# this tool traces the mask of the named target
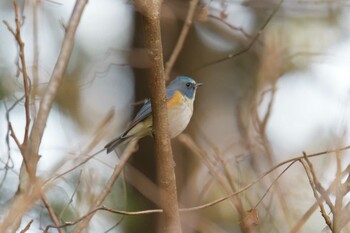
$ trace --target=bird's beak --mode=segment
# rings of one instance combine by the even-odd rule
[[[197,88],[202,86],[204,84],[202,83],[196,83],[195,87]]]

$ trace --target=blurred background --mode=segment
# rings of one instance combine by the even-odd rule
[[[349,145],[350,35],[350,2],[345,0],[200,0],[197,6],[193,22],[183,48],[170,74],[170,80],[179,75],[186,75],[205,85],[197,93],[193,117],[187,130],[172,142],[176,166],[176,174],[180,208],[191,207],[210,202],[239,190],[252,182],[264,172],[281,162],[295,157]],[[53,172],[63,171],[76,161],[101,149],[107,142],[121,133],[140,106],[139,102],[149,96],[146,73],[149,64],[144,47],[142,16],[129,0],[90,0],[85,10],[76,35],[73,53],[50,115],[41,146],[38,175],[46,179]],[[211,207],[181,214],[183,232],[320,232],[327,226],[317,207],[308,218],[304,215],[316,201],[301,163],[295,163],[271,186],[275,179],[287,166],[282,166],[239,195]],[[40,99],[45,90],[61,47],[64,31],[75,2],[70,0],[19,0],[22,17],[22,34],[25,45],[25,56],[31,83],[31,113],[35,114]],[[22,77],[19,72],[17,43],[3,24],[0,30],[0,202],[1,215],[9,206],[9,201],[17,190],[19,170],[22,160],[19,150],[8,134],[8,119],[12,122],[15,132],[22,137],[25,123]],[[103,188],[118,161],[118,156],[104,152],[57,181],[48,193],[48,198],[61,222],[73,221],[85,213]],[[131,211],[159,208],[152,137],[140,141],[138,150],[125,170],[124,179],[119,179],[105,203],[108,207]],[[89,225],[88,232],[155,232],[158,215],[124,216],[98,211]],[[165,0],[161,15],[164,62],[168,60],[180,35],[189,7],[189,0]],[[349,165],[348,152],[337,153],[338,162],[333,153],[311,159],[319,181],[327,188],[335,180],[337,169],[343,170]],[[51,221],[44,204],[38,202],[22,221],[22,229],[31,219],[35,219],[28,232],[41,232]],[[0,18],[14,27],[13,1],[0,1]],[[249,229],[242,228],[242,221],[249,225]],[[67,227],[69,233],[72,227]]]

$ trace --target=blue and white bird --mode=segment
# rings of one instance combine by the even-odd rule
[[[167,88],[167,106],[168,112],[169,134],[170,138],[173,138],[180,134],[187,126],[193,114],[193,105],[198,87],[202,86],[202,83],[197,83],[191,78],[184,76],[180,76],[170,83]],[[109,153],[122,143],[134,139],[139,139],[152,134],[152,108],[150,98],[144,104],[128,127],[121,135],[110,142],[105,147]]]

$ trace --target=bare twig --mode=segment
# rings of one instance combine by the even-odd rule
[[[50,215],[51,219],[57,228],[60,224],[59,219],[57,217],[51,205],[50,204],[48,199],[43,191],[41,191],[41,198],[45,206],[48,211],[49,215]],[[64,233],[65,231],[63,229],[59,228],[58,229],[59,233]]]
[[[50,183],[50,181],[54,181],[73,171],[79,167],[86,163],[93,158],[99,154],[106,149],[102,149],[98,151],[91,155],[90,155],[82,160],[82,161],[78,163],[71,168],[61,173],[56,175],[53,177],[49,179],[44,182],[44,185],[46,185]]]
[[[332,227],[334,233],[339,233],[342,227],[341,224],[341,218],[342,220],[341,214],[342,212],[344,195],[346,194],[345,189],[342,184],[341,177],[342,167],[342,163],[340,154],[339,151],[336,155],[336,162],[337,166],[335,182],[336,182],[335,199],[335,203],[333,215],[333,229]]]
[[[25,112],[26,120],[24,136],[22,146],[22,150],[25,149],[28,141],[29,130],[30,124],[30,113],[29,102],[30,98],[29,94],[30,92],[29,81],[30,83],[29,78],[27,72],[24,49],[24,43],[21,36],[21,22],[19,18],[19,12],[18,7],[17,0],[13,1],[15,13],[16,31],[16,35],[15,37],[18,43],[19,47],[19,52],[21,63],[21,69],[23,76],[24,89],[25,97]]]
[[[61,50],[52,74],[46,90],[44,95],[40,103],[38,112],[37,117],[34,122],[33,127],[30,134],[30,144],[29,149],[26,154],[26,157],[31,157],[29,165],[29,175],[34,178],[36,171],[36,166],[38,162],[39,158],[38,153],[44,131],[50,110],[52,106],[54,99],[56,95],[65,71],[73,48],[75,33],[79,24],[81,16],[88,1],[89,0],[77,0],[72,14],[69,21],[64,39]]]
[[[270,116],[272,113],[273,106],[275,102],[276,101],[274,101],[277,88],[276,87],[276,83],[275,81],[272,85],[274,86],[271,89],[271,98],[268,104],[266,113],[263,118],[262,121],[259,118],[257,113],[258,124],[259,132],[259,133],[263,139],[263,141],[265,141],[264,138],[266,138],[266,127],[270,118]]]
[[[25,98],[25,96],[22,96],[22,97],[18,99],[14,102],[10,108],[7,108],[6,101],[4,104],[6,111],[6,118],[8,125],[8,130],[6,136],[6,142],[8,149],[9,155],[10,153],[10,145],[9,136],[11,136],[15,142],[18,148],[21,149],[21,144],[14,130],[13,129],[10,119],[10,113],[17,105],[17,104]]]
[[[240,32],[247,38],[252,38],[252,36],[247,33],[242,27],[238,27],[231,24],[225,21],[223,18],[213,15],[212,16],[211,14],[207,16],[209,17],[219,21],[220,22],[224,24],[228,27],[234,30],[236,30]]]
[[[199,0],[191,0],[189,4],[190,4],[188,12],[182,30],[178,39],[171,55],[168,61],[165,66],[165,79],[169,79],[170,74],[175,63],[182,49],[187,36],[190,28],[193,22],[194,17],[196,8],[198,4]]]
[[[276,165],[276,166],[264,173],[253,181],[245,186],[239,190],[235,192],[223,197],[211,202],[201,205],[195,207],[185,208],[181,208],[180,211],[182,212],[186,212],[195,211],[210,207],[222,202],[239,194],[245,191],[257,183],[261,180],[266,176],[279,167],[285,164],[286,163],[280,164]],[[293,164],[296,161],[292,161]],[[282,174],[286,172],[284,171],[283,171]],[[280,177],[279,175],[278,178]]]
[[[228,194],[236,191],[236,190],[233,183],[232,181],[231,183],[229,178],[228,179],[230,185],[228,185],[226,181],[217,171],[214,164],[213,163],[206,152],[197,146],[193,140],[188,136],[184,134],[183,134],[177,138],[189,148],[198,156],[203,160],[205,165],[215,179],[222,187],[224,191]],[[233,195],[231,199],[230,199],[235,209],[236,209],[240,216],[242,220],[245,219],[246,211],[245,213],[241,199],[235,195]],[[250,225],[246,225],[244,221],[241,221],[240,227],[243,232],[254,232],[254,230]],[[227,176],[229,177],[229,174]]]
[[[6,162],[0,161],[4,163],[4,174],[1,179],[0,184],[0,189],[1,189],[7,177],[7,176],[9,169],[13,168],[14,166],[13,160],[11,154],[10,140],[10,136],[13,138],[18,148],[22,147],[13,129],[12,124],[10,120],[10,111],[19,103],[18,99],[10,108],[7,108],[6,100],[4,103],[4,106],[6,110],[6,117],[7,125],[6,140],[5,138],[7,149],[7,157]]]
[[[224,61],[232,59],[236,57],[249,51],[253,46],[265,29],[272,19],[276,14],[280,8],[284,0],[281,0],[270,15],[264,23],[260,28],[259,30],[252,39],[248,45],[248,46],[239,51],[235,53],[231,53],[226,56],[226,57],[210,62],[206,63],[202,65],[198,68],[194,70],[194,72],[206,67],[217,64]]]
[[[262,63],[262,72],[267,71],[267,74],[261,74],[263,75],[259,81],[258,86],[259,84],[258,90],[263,88],[263,86],[268,85],[273,86],[269,89],[271,90],[269,102],[266,111],[264,115],[261,120],[258,111],[259,106],[257,105],[255,100],[254,108],[252,109],[252,113],[255,125],[255,129],[259,136],[257,139],[261,144],[263,148],[264,152],[264,156],[266,156],[266,161],[272,166],[274,163],[274,157],[270,142],[266,134],[266,128],[272,113],[273,107],[275,102],[276,90],[277,90],[276,85],[279,75],[280,77],[280,72],[278,72],[278,68],[273,70],[276,73],[272,73],[266,70],[266,64],[268,61]],[[275,184],[276,188],[276,193],[281,206],[281,209],[287,221],[290,219],[289,206],[285,199],[278,182]],[[269,76],[269,80],[264,79],[264,75]],[[271,180],[274,180],[275,174],[271,175]],[[260,97],[263,98],[263,95]]]
[[[306,222],[316,210],[318,206],[317,200],[305,213],[300,219],[294,226],[290,232],[293,233],[301,232],[300,231],[301,229]],[[335,182],[334,180],[329,187],[328,186],[327,192],[332,193],[332,192],[337,184],[336,180]],[[342,172],[341,177],[344,177],[345,175],[349,175],[350,169],[350,165],[348,165],[346,169]],[[349,179],[349,176],[348,177]]]
[[[67,222],[64,224],[59,226],[49,225],[45,228],[44,233],[49,232],[47,231],[51,228],[55,228],[58,229],[63,228],[69,226],[75,225],[80,222],[85,220],[96,213],[96,212],[101,210],[106,211],[117,214],[127,215],[129,216],[142,215],[158,213],[162,213],[163,211],[160,209],[151,210],[139,211],[130,212],[128,211],[116,210],[105,206],[101,206],[90,211],[88,213],[76,220],[71,222]]]
[[[125,204],[124,209],[127,209],[128,199],[127,189],[127,185],[125,177],[125,170],[127,169],[123,169],[122,176],[122,184],[123,192],[124,202]],[[105,233],[107,233],[111,231],[118,226],[119,226],[124,219],[125,215],[122,215],[111,227],[104,232]]]
[[[283,165],[297,161],[298,161],[305,158],[305,156],[301,156],[291,159],[287,160],[278,164],[267,171],[260,176],[252,182],[244,187],[238,191],[229,195],[214,201],[200,206],[189,208],[184,208],[179,211],[183,212],[194,211],[209,207],[228,199],[235,195],[237,195],[242,192],[248,189],[274,170]],[[334,152],[346,150],[350,148],[350,146],[346,146],[346,147],[321,152],[313,154],[307,155],[308,158],[323,155]],[[19,199],[18,204],[23,205],[23,203],[29,203],[33,202],[35,193],[32,193],[29,197],[27,196],[25,201],[24,202],[20,200]],[[161,210],[151,210],[152,213],[159,212],[161,212]],[[16,212],[12,211],[14,215]],[[122,212],[120,212],[120,214],[125,214]],[[144,215],[144,212],[140,213]],[[50,227],[54,227],[56,226],[52,226]],[[284,170],[282,173],[285,172]],[[80,220],[81,221],[84,219]]]
[[[61,212],[60,213],[58,218],[61,219],[62,219],[62,217],[65,212],[65,211],[68,207],[73,201],[73,199],[76,194],[81,181],[82,170],[80,170],[79,178],[77,184],[76,184],[73,192],[71,196],[69,201],[67,203],[63,208]]]
[[[103,191],[99,196],[93,205],[90,206],[89,212],[93,211],[95,209],[101,207],[101,206],[103,202],[110,192],[112,188],[113,185],[119,176],[126,164],[128,160],[131,156],[136,150],[137,140],[132,140],[124,151],[121,157],[120,162],[116,165],[113,173],[109,179]],[[77,233],[82,231],[87,225],[93,216],[93,212],[83,219],[80,224],[75,228],[73,232]]]
[[[288,160],[286,160],[274,166],[270,169],[263,173],[257,178],[249,184],[248,184],[236,192],[233,193],[213,201],[205,204],[194,207],[188,208],[182,208],[181,211],[183,212],[199,210],[205,208],[210,207],[214,205],[224,201],[248,189],[257,183],[266,176],[276,169],[282,166],[293,162],[298,161],[304,158],[304,156],[299,156]],[[331,150],[324,151],[312,154],[307,155],[308,158],[315,157],[332,153],[339,151],[342,151],[350,149],[350,145],[345,147],[339,148]]]
[[[21,22],[19,16],[19,12],[17,0],[13,0],[14,9],[15,15],[15,22],[16,28],[15,30],[10,26],[8,22],[4,20],[3,22],[14,37],[17,42],[19,50],[19,55],[21,63],[21,67],[18,70],[22,72],[24,89],[25,110],[25,114],[26,120],[23,142],[21,145],[14,131],[10,122],[8,126],[12,136],[21,152],[25,166],[27,166],[27,161],[24,154],[25,149],[28,141],[28,137],[30,124],[30,116],[29,101],[30,85],[29,87],[30,82],[27,71],[25,58],[24,47],[24,43],[22,39],[21,32]]]
[[[310,170],[312,176],[313,182],[317,191],[321,194],[321,196],[325,201],[329,207],[333,214],[335,212],[335,208],[331,200],[330,199],[329,195],[325,189],[323,187],[319,181],[316,175],[316,173],[314,169],[312,164],[308,158],[307,154],[304,152],[303,151],[304,158],[307,163]]]
[[[274,185],[285,172],[297,161],[293,161],[276,177],[268,188],[260,199],[257,203],[253,209],[256,209],[258,206],[262,201]]]
[[[33,45],[32,43],[33,49],[33,57],[32,76],[33,74],[32,80],[31,95],[32,99],[31,102],[34,103],[33,106],[33,111],[32,118],[35,119],[37,111],[35,101],[36,95],[38,94],[39,74],[39,69],[38,71],[39,65],[39,38],[38,33],[39,35],[38,18],[38,12],[39,6],[41,2],[40,0],[34,0],[34,2],[32,5],[32,13],[33,17],[32,21],[33,29],[32,35],[33,33]]]
[[[51,175],[50,174],[49,179],[45,180],[44,185],[48,184],[50,181],[54,181],[74,170],[82,165],[86,163],[91,159],[98,155],[100,153],[106,149],[103,148],[91,155],[87,156],[85,155],[87,154],[97,145],[100,140],[104,137],[106,128],[111,120],[113,116],[113,111],[110,111],[104,118],[101,122],[101,123],[97,125],[96,129],[93,134],[94,136],[92,140],[91,140],[83,151],[77,157],[80,161],[76,163],[73,167],[59,174]],[[55,166],[56,167],[51,170],[56,171],[58,171],[60,167],[62,167],[67,161],[68,160],[72,160],[71,156],[61,162],[61,163]]]
[[[16,28],[15,30],[9,25],[7,21],[3,21],[7,28],[15,38],[17,42],[19,49],[19,55],[21,63],[21,66],[20,71],[22,72],[24,88],[25,104],[25,113],[26,119],[24,135],[23,142],[21,146],[19,147],[21,150],[23,155],[23,152],[26,147],[28,140],[29,131],[30,123],[30,115],[29,102],[30,98],[29,93],[30,93],[29,80],[26,64],[25,58],[24,47],[24,43],[22,39],[21,32],[21,21],[20,21],[18,5],[17,0],[13,0],[14,9],[15,15],[15,22]]]
[[[314,181],[313,176],[310,171],[312,169],[308,168],[308,167],[307,163],[302,159],[300,159],[300,161],[303,166],[308,178],[310,185],[312,188],[315,199],[316,199],[320,209],[322,215],[326,223],[331,230],[333,228],[332,223],[324,208],[322,199],[319,196],[316,189]]]
[[[10,135],[14,140],[16,144],[18,147],[19,148],[21,148],[21,144],[19,140],[16,135],[11,122],[8,122],[8,126],[10,134]]]
[[[14,37],[16,37],[16,34],[14,30],[9,24],[6,20],[4,20],[2,21],[7,28]]]
[[[34,219],[30,220],[26,226],[25,225],[25,229],[24,227],[20,232],[20,233],[24,233],[28,231],[30,228],[30,227],[34,220],[32,220]]]
[[[214,149],[213,147],[214,153],[214,154],[219,162],[220,162],[222,167],[223,167],[226,178],[228,181],[230,185],[232,190],[235,191],[236,189],[234,181],[234,177],[232,173],[230,167],[229,169],[228,164],[224,159],[221,154],[220,150],[216,147]]]
[[[12,203],[11,209],[3,219],[0,229],[5,231],[9,228],[18,228],[17,224],[25,212],[32,207],[36,200],[40,198],[41,182],[36,179],[36,171],[39,158],[38,153],[49,113],[65,70],[72,51],[75,32],[79,23],[81,16],[87,2],[87,0],[77,0],[76,4],[70,19],[67,30],[58,59],[51,77],[46,91],[41,102],[40,103],[38,115],[34,122],[32,129],[29,136],[28,143],[22,153],[27,169],[21,169],[19,187]],[[22,63],[22,73],[25,67]],[[17,25],[20,26],[19,19],[18,22],[16,20]],[[24,61],[24,54],[20,54],[23,59]],[[14,33],[13,29],[11,33]]]

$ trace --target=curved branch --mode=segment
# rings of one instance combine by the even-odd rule
[[[92,215],[101,210],[117,214],[128,215],[128,216],[143,215],[157,213],[161,213],[164,211],[160,209],[149,210],[141,211],[135,211],[131,212],[127,211],[117,210],[104,206],[102,206],[94,209],[88,212],[88,213],[74,221],[70,222],[66,222],[65,224],[59,226],[51,225],[46,226],[44,233],[47,233],[50,228],[54,228],[58,229],[63,228],[69,226],[75,225],[80,222],[85,220],[87,218],[92,217]]]
[[[29,163],[28,165],[30,177],[35,177],[37,162],[38,164],[39,157],[38,153],[48,117],[51,108],[61,82],[73,49],[75,33],[79,24],[81,17],[88,0],[77,0],[77,1],[70,19],[67,27],[65,36],[60,53],[55,66],[46,90],[44,95],[40,103],[37,117],[34,122],[29,138],[30,143],[29,148],[26,152],[26,156]]]
[[[189,31],[193,22],[193,20],[196,8],[198,4],[199,0],[191,0],[189,4],[190,4],[188,12],[182,30],[174,48],[174,49],[168,61],[165,66],[165,78],[168,79],[174,65],[182,49]]]

